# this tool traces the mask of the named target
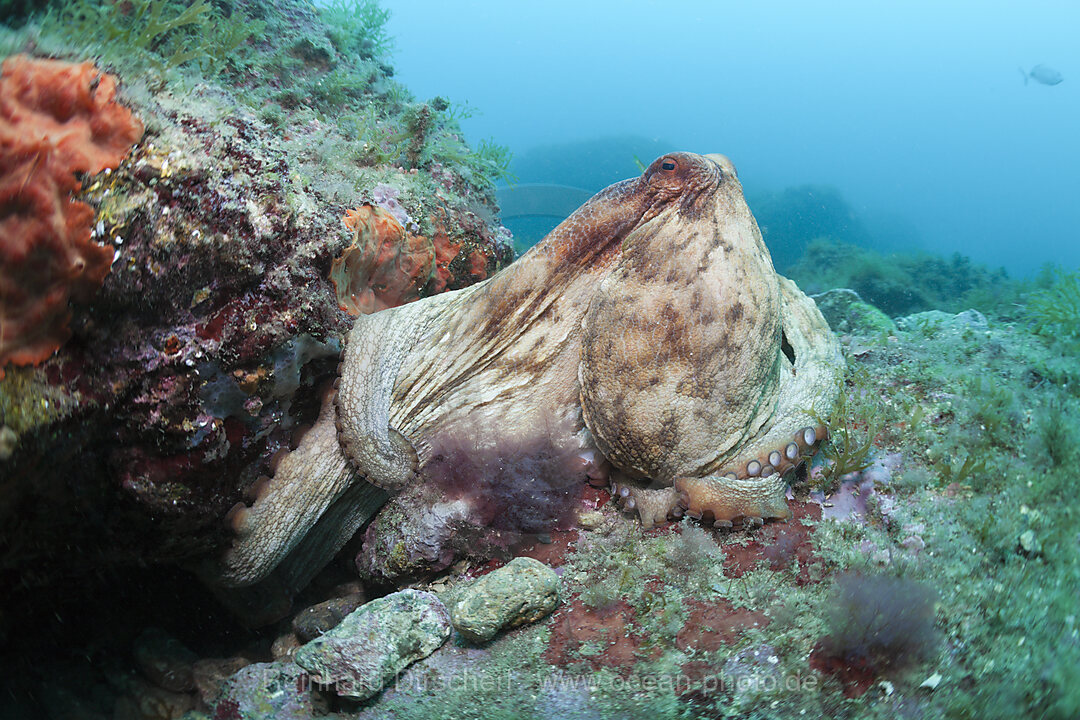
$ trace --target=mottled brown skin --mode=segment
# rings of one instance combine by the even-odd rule
[[[839,347],[812,301],[775,273],[730,161],[723,157],[673,153],[656,160],[641,177],[617,183],[598,194],[510,267],[479,285],[359,318],[347,338],[333,412],[326,410],[295,452],[296,462],[283,462],[251,508],[239,507],[231,518],[239,536],[220,569],[222,582],[236,587],[273,580],[298,587],[392,496],[391,506],[425,494],[400,492],[423,482],[434,445],[466,426],[477,451],[496,450],[510,439],[539,438],[592,455],[597,448],[615,470],[615,495],[647,525],[682,511],[723,525],[740,518],[786,517],[781,474],[802,461],[817,439],[804,433],[812,414],[827,415],[836,394],[840,363]],[[451,511],[431,513],[432,508],[393,507],[401,545],[432,543],[431,517],[470,515],[459,499]],[[786,457],[761,472],[754,458],[776,458],[779,451]]]
[[[662,193],[673,198],[653,220],[624,243],[619,263],[598,287],[585,319],[580,370],[581,402],[587,424],[604,456],[625,472],[669,485],[678,476],[706,474],[717,465],[717,459],[755,434],[770,417],[778,390],[781,328],[781,294],[767,249],[744,202],[732,167],[723,160],[687,158],[675,154],[655,172]]]

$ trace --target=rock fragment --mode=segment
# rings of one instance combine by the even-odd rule
[[[324,634],[336,626],[347,616],[364,604],[364,594],[359,592],[342,597],[331,599],[306,608],[298,613],[292,620],[293,631],[302,643],[308,642]]]
[[[145,677],[160,688],[174,692],[189,692],[195,689],[192,672],[192,667],[198,657],[178,640],[159,628],[152,627],[143,631],[135,641],[133,651],[135,662]]]
[[[295,655],[296,663],[312,674],[312,681],[322,684],[335,684],[337,695],[360,699],[373,696],[410,664],[429,655],[441,646],[451,633],[449,613],[440,600],[431,593],[408,589],[366,603],[350,614],[333,629],[300,648]]]
[[[453,627],[472,643],[483,643],[492,639],[499,631],[534,622],[548,615],[559,603],[559,578],[550,567],[532,558],[517,557],[505,566],[483,576],[463,591],[451,608]]]
[[[325,709],[312,693],[312,683],[306,673],[294,663],[287,661],[278,661],[271,663],[257,663],[246,666],[229,678],[210,716],[216,718],[235,718],[239,720],[306,720],[325,713]]]
[[[228,679],[234,674],[252,662],[242,657],[232,657],[230,658],[209,658],[196,661],[192,668],[193,681],[199,698],[206,706],[211,706],[215,700],[221,693]]]

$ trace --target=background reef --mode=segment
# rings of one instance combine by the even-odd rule
[[[82,2],[51,5],[20,1],[0,6],[20,27],[0,29],[0,54],[93,63],[118,81],[117,99],[145,129],[107,172],[73,167],[76,188],[42,190],[92,209],[88,238],[112,257],[108,272],[69,303],[68,338],[40,363],[5,366],[0,395],[0,716],[60,718],[340,717],[344,718],[569,717],[1076,717],[1080,712],[1080,633],[1075,612],[1080,566],[1075,467],[1080,457],[1080,274],[1052,268],[1024,282],[956,256],[881,252],[886,245],[832,190],[809,186],[750,197],[779,266],[813,293],[842,341],[849,372],[825,451],[791,489],[792,521],[734,533],[704,528],[688,521],[645,531],[609,504],[606,490],[588,489],[573,528],[544,535],[516,550],[555,569],[561,600],[554,614],[481,643],[456,634],[370,700],[356,701],[299,681],[295,650],[391,589],[359,585],[349,557],[327,569],[297,601],[290,617],[257,631],[245,628],[184,570],[227,542],[223,517],[315,414],[316,386],[331,375],[350,314],[473,283],[502,267],[513,256],[494,201],[496,181],[508,177],[508,155],[496,145],[468,146],[456,125],[463,111],[440,97],[421,102],[393,80],[384,11],[372,2],[336,2],[321,11],[301,2]],[[450,608],[504,560],[496,559],[416,581]],[[633,174],[632,152],[615,162],[585,162],[600,184]]]

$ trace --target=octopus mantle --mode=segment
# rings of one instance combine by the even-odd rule
[[[443,567],[463,548],[451,541],[458,534],[475,548],[484,528],[538,532],[560,521],[570,498],[588,479],[609,482],[622,508],[636,510],[645,526],[683,513],[721,525],[788,517],[783,476],[809,454],[823,433],[815,419],[828,415],[838,391],[842,362],[838,343],[815,305],[789,280],[777,275],[730,161],[722,156],[673,153],[657,159],[642,176],[613,185],[596,195],[511,266],[483,283],[359,318],[348,337],[334,390],[326,392],[317,424],[254,491],[256,501],[229,514],[237,537],[216,570],[220,584],[236,587],[273,582],[295,592],[368,522],[361,562],[369,573],[392,579],[417,568],[415,557]]]

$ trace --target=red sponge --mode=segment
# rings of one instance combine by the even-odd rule
[[[75,173],[95,174],[117,165],[143,133],[143,124],[115,100],[116,84],[114,77],[101,72],[90,62],[77,64],[18,56],[4,60],[0,77],[0,378],[5,364],[27,365],[43,361],[68,338],[68,299],[88,300],[101,285],[111,266],[113,250],[91,240],[94,212],[90,206],[71,198],[80,185]]]

